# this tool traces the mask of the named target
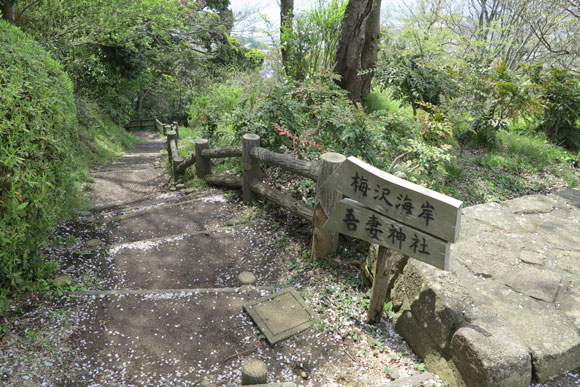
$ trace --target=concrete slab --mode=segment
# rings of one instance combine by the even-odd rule
[[[278,292],[250,302],[243,305],[244,311],[246,311],[264,335],[270,344],[274,344],[311,327],[318,319],[316,315],[306,304],[297,292],[291,288],[287,288]]]

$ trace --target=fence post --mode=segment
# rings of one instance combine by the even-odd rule
[[[172,137],[173,139],[175,134],[171,131],[167,131],[163,134],[165,134],[167,138],[167,146],[168,160],[171,165],[172,162],[172,152],[170,144]]]
[[[179,139],[180,138],[179,133],[179,128],[177,120],[176,122],[175,120],[172,124],[172,128],[176,133],[177,139]]]
[[[173,181],[176,182],[179,174],[177,168],[184,160],[178,155],[177,138],[175,131],[171,131],[167,133],[168,150],[169,160],[171,166],[172,174]],[[174,147],[171,147],[173,143]]]
[[[202,151],[209,148],[208,140],[204,139],[195,140],[195,146],[196,168],[196,173],[199,178],[204,178],[211,173],[211,166],[210,159],[202,156]]]
[[[331,253],[335,252],[338,246],[338,233],[321,229],[336,205],[342,198],[342,194],[331,188],[323,188],[322,185],[332,174],[347,158],[341,154],[332,152],[327,152],[321,156],[320,165],[320,170],[317,182],[317,187],[314,211],[313,214],[313,231],[310,260],[313,262]]]
[[[393,257],[392,259],[393,251],[386,248],[387,247],[380,246],[378,251],[373,283],[371,292],[371,296],[367,318],[367,323],[374,324],[380,322],[386,300]]]
[[[242,156],[243,178],[242,195],[244,203],[249,203],[253,200],[255,196],[251,189],[250,184],[254,179],[261,179],[261,172],[259,162],[251,157],[250,152],[254,147],[259,147],[260,143],[260,137],[255,134],[245,134],[242,139]]]

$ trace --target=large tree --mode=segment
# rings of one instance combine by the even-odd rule
[[[2,18],[10,22],[10,23],[14,23],[15,19],[15,4],[16,0],[0,0],[0,10],[2,14]]]
[[[369,93],[371,85],[372,72],[364,72],[371,69],[376,65],[380,39],[380,14],[381,0],[350,0],[347,6],[342,23],[334,68],[334,72],[339,74],[341,78],[338,83],[343,89],[347,90],[352,101],[357,102],[361,101],[363,95]]]
[[[289,42],[285,41],[284,37],[291,35],[287,32],[293,28],[294,10],[294,0],[281,0],[280,17],[280,27],[282,66],[287,70],[289,58],[288,47]]]

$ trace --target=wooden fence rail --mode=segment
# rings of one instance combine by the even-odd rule
[[[195,164],[197,176],[211,184],[233,188],[241,188],[243,201],[248,204],[259,195],[313,224],[311,251],[311,260],[315,261],[337,250],[339,233],[352,236],[379,245],[367,321],[371,323],[379,322],[384,309],[388,288],[391,265],[389,249],[403,253],[440,268],[447,269],[449,264],[449,244],[458,238],[462,202],[442,194],[408,182],[386,173],[354,157],[346,159],[343,155],[331,152],[323,154],[319,162],[300,160],[290,155],[277,153],[260,147],[260,137],[255,134],[247,134],[242,137],[242,145],[210,149],[208,139],[195,140],[195,153],[186,161],[178,155],[178,125],[174,122],[169,131],[165,130],[166,126],[155,120],[155,126],[164,128],[166,134],[168,155],[174,181],[189,167]],[[315,205],[311,207],[289,195],[263,183],[261,164],[275,166],[317,182]],[[211,158],[241,157],[242,176],[212,174]],[[413,202],[423,210],[414,217],[410,207],[404,211],[406,203],[412,206]],[[382,197],[367,194],[368,190],[382,193]],[[403,242],[413,236],[413,241],[403,246]],[[403,206],[398,213],[389,207],[399,208],[399,204]],[[350,198],[342,200],[342,191]],[[387,199],[400,201],[394,205]]]
[[[156,121],[155,123],[156,118],[138,118],[136,119],[131,119],[125,126],[126,129],[135,129],[137,128],[141,130],[146,129],[150,129],[154,128],[157,129],[156,126]]]
[[[244,202],[248,203],[252,201],[259,195],[291,212],[301,218],[309,222],[313,222],[313,235],[311,251],[311,259],[315,260],[335,251],[338,246],[338,234],[322,229],[330,213],[343,196],[335,191],[321,187],[322,183],[345,161],[345,156],[335,153],[325,153],[321,158],[320,162],[301,160],[286,154],[280,154],[260,147],[260,137],[254,134],[247,134],[242,137],[242,146],[231,146],[215,148],[210,148],[208,140],[204,139],[195,140],[195,153],[185,161],[178,153],[178,126],[175,122],[170,126],[155,119],[154,126],[167,137],[167,149],[173,180],[177,181],[186,169],[195,165],[196,175],[211,184],[231,188],[241,188]],[[261,163],[281,168],[301,176],[317,181],[317,189],[314,208],[309,206],[278,190],[268,186],[262,182],[262,174]],[[242,166],[242,176],[224,175],[212,175],[211,159],[235,157],[241,158]]]

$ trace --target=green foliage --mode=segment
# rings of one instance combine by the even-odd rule
[[[73,155],[78,139],[76,132],[77,121],[71,83],[59,65],[38,44],[14,27],[0,20],[0,151],[0,289],[19,288],[29,281],[46,275],[50,268],[44,262],[38,251],[45,243],[49,229],[59,217],[73,209],[76,195],[75,182],[78,178],[73,160]]]
[[[257,51],[246,49],[236,39],[229,37],[234,17],[228,9],[229,1],[224,0],[201,3],[192,1],[150,0],[139,1],[123,0],[115,2],[86,0],[56,0],[34,2],[19,10],[22,14],[18,21],[20,25],[53,52],[71,78],[77,96],[95,101],[116,123],[121,124],[144,111],[151,112],[165,121],[186,120],[191,88],[205,85],[214,78],[229,75],[232,71],[258,67],[264,57]]]
[[[580,126],[578,122],[580,118],[580,77],[566,70],[552,67],[546,72],[540,73],[538,68],[533,69],[532,80],[538,83],[540,90],[540,99],[543,106],[543,111],[539,120],[540,121],[537,129],[543,131],[553,143],[562,144],[568,148],[577,150],[580,149]]]
[[[465,110],[470,126],[470,130],[464,134],[464,139],[485,146],[497,146],[497,134],[500,129],[505,129],[509,122],[517,121],[521,119],[530,120],[540,107],[536,95],[536,89],[535,85],[507,68],[504,62],[493,69],[482,67],[478,65],[463,67],[461,72],[456,75],[461,85],[461,94],[457,101]]]
[[[330,73],[315,76],[302,82],[290,81],[274,85],[265,91],[253,106],[240,106],[244,113],[234,115],[241,119],[235,123],[235,128],[239,136],[251,132],[260,135],[262,143],[269,148],[280,150],[290,150],[319,153],[324,148],[341,151],[346,155],[354,155],[372,162],[377,161],[374,147],[376,131],[369,127],[372,123],[361,108],[352,105],[345,92],[335,84]]]
[[[220,135],[224,134],[223,130],[218,131],[218,126],[226,120],[238,102],[242,91],[240,87],[223,83],[215,83],[209,88],[203,91],[203,93],[193,98],[189,111],[189,125],[202,129],[201,136],[213,141],[220,141]]]
[[[82,165],[90,166],[103,163],[104,161],[113,159],[117,155],[131,148],[139,140],[114,123],[111,118],[105,115],[96,103],[81,97],[76,97],[75,104],[77,109],[78,129],[78,135],[79,141],[76,146],[75,152],[79,159],[83,160]]]
[[[426,112],[419,112],[418,117],[418,135],[414,137],[409,137],[406,141],[406,145],[403,149],[409,156],[406,160],[402,162],[401,169],[407,173],[410,180],[426,186],[435,184],[443,180],[447,174],[447,165],[453,162],[453,145],[455,142],[453,138],[453,129],[451,124],[447,117],[440,109],[433,105],[423,104],[430,113]]]
[[[440,105],[443,98],[453,96],[456,92],[454,83],[448,72],[441,68],[435,68],[428,65],[423,59],[423,55],[407,55],[395,53],[388,54],[384,51],[382,57],[376,69],[373,70],[375,74],[374,81],[376,85],[383,89],[392,88],[394,98],[410,102],[415,112],[421,103],[427,103],[433,105]]]
[[[446,166],[447,172],[446,181],[437,183],[434,188],[466,202],[467,205],[482,203],[489,201],[500,201],[538,192],[547,192],[554,187],[570,186],[577,187],[580,183],[580,172],[576,169],[570,167],[576,159],[575,155],[569,153],[560,147],[550,143],[544,135],[523,134],[512,131],[500,130],[497,134],[497,145],[493,148],[482,149],[466,146],[460,156],[462,165],[454,161]]]
[[[367,111],[371,114],[375,112],[385,111],[398,112],[405,115],[409,120],[413,120],[413,112],[409,105],[402,103],[403,101],[395,99],[391,90],[385,89],[380,90],[376,88],[363,97],[363,103]]]
[[[330,0],[328,1],[319,1],[314,9],[302,12],[296,15],[291,28],[282,27],[280,40],[288,54],[289,59],[285,69],[287,76],[298,80],[303,80],[317,73],[330,70],[334,64],[334,59],[339,36],[339,28],[342,21],[347,4],[347,0]]]
[[[259,51],[254,49],[250,49],[243,47],[237,39],[226,35],[223,44],[219,45],[213,52],[214,56],[210,61],[212,63],[217,65],[221,68],[228,69],[230,72],[235,71],[242,71],[253,70],[259,67],[263,62],[265,55]]]

